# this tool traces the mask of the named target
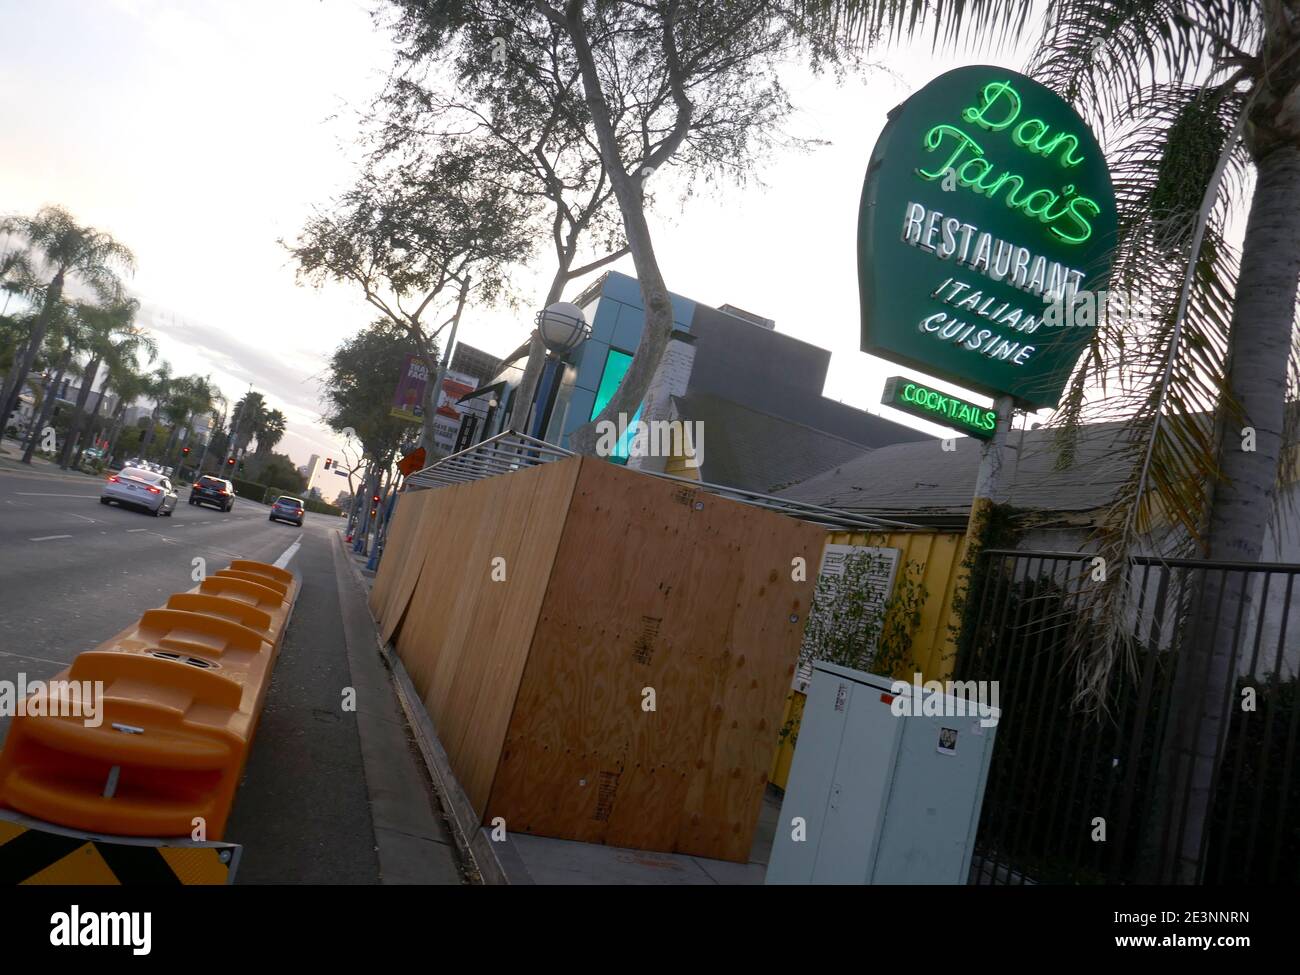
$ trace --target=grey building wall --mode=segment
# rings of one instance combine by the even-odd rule
[[[708,394],[830,433],[868,448],[935,439],[928,434],[826,398],[822,393],[831,355],[829,351],[784,334],[745,321],[713,308],[696,304],[690,330],[696,338],[696,351],[688,392]]]

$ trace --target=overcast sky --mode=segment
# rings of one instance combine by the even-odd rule
[[[318,379],[334,346],[373,317],[356,292],[338,285],[318,291],[298,286],[278,238],[292,238],[312,209],[346,186],[354,171],[358,114],[379,89],[392,57],[391,40],[370,21],[374,3],[357,0],[26,0],[0,0],[0,213],[32,213],[43,204],[61,203],[82,221],[109,232],[135,250],[139,269],[129,284],[144,306],[141,321],[156,333],[175,371],[209,374],[233,400],[252,386],[289,417],[281,448],[302,464],[311,453],[337,453],[337,439],[319,423]],[[936,58],[922,45],[878,54],[885,68],[840,86],[792,70],[785,79],[799,110],[788,126],[793,134],[831,141],[827,148],[772,158],[758,171],[764,185],[703,190],[682,209],[671,198],[652,222],[660,265],[671,291],[714,306],[728,302],[776,321],[776,329],[833,351],[825,395],[946,436],[946,431],[879,406],[883,380],[899,368],[858,352],[859,322],[856,265],[856,213],[865,166],[889,109],[936,75],[959,64],[984,61],[1022,67],[1018,52]],[[461,339],[501,356],[527,337],[534,308],[508,311],[470,307],[462,323]],[[553,269],[541,265],[516,277],[519,293],[543,295]],[[629,258],[614,267],[635,274]]]

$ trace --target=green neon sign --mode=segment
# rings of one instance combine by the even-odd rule
[[[972,403],[905,377],[898,376],[887,379],[882,400],[882,404],[983,439],[991,438],[995,430],[998,417],[995,410]]]
[[[1011,394],[1024,409],[1054,406],[1092,330],[1091,320],[1062,325],[1070,316],[1053,313],[1106,288],[1116,232],[1114,193],[1102,151],[1086,123],[1056,94],[1028,77],[997,67],[979,65],[960,68],[939,76],[891,112],[871,158],[861,197],[858,240],[863,350],[988,395]]]

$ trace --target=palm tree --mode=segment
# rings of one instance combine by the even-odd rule
[[[263,422],[267,411],[263,394],[251,390],[238,401],[232,420],[232,454],[239,453],[247,449],[248,444],[255,438],[258,429]]]
[[[84,450],[93,442],[99,432],[97,424],[101,407],[110,392],[117,395],[119,403],[114,412],[115,417],[126,407],[121,403],[123,390],[131,388],[132,382],[138,378],[137,368],[139,355],[143,352],[151,363],[157,357],[157,344],[148,333],[137,327],[131,326],[117,332],[104,346],[102,356],[106,372],[104,381],[85,429],[85,435],[78,447],[74,465],[79,467]]]
[[[134,335],[133,321],[140,304],[133,297],[101,304],[78,303],[74,309],[83,326],[89,358],[85,366],[72,420],[59,457],[60,468],[68,469],[75,449],[78,463],[81,455],[79,445],[86,421],[85,406],[105,360],[113,351],[116,342]],[[104,394],[102,388],[93,409],[97,415]]]
[[[83,323],[68,303],[61,300],[48,310],[48,319],[46,332],[47,362],[54,362],[52,378],[46,386],[39,409],[35,410],[21,461],[29,465],[37,445],[43,438],[43,431],[53,417],[59,390],[66,374],[73,366],[74,357],[85,348],[86,340]]]
[[[194,420],[205,413],[210,413],[221,394],[211,382],[211,378],[191,375],[178,380],[173,402],[169,408],[169,418],[174,419],[173,434],[165,454],[166,461],[170,461],[180,442],[179,430],[183,427],[185,431],[184,441],[188,444],[193,440]]]
[[[107,455],[110,459],[114,456],[119,438],[126,409],[142,396],[146,395],[149,387],[149,377],[138,370],[135,360],[124,360],[120,367],[112,370],[110,374],[110,386],[118,398],[110,421],[109,444]]]
[[[287,419],[279,409],[274,409],[263,413],[259,416],[255,433],[257,442],[256,453],[262,456],[269,454],[282,438],[286,430]]]
[[[142,440],[139,453],[141,458],[145,458],[155,435],[160,416],[171,396],[176,377],[172,375],[170,364],[163,360],[148,377],[145,394],[155,402],[151,413],[149,426]]]
[[[1286,406],[1300,395],[1300,335],[1295,326],[1300,279],[1300,89],[1300,16],[1290,0],[1049,0],[1029,73],[1070,101],[1102,134],[1112,166],[1120,218],[1111,287],[1152,309],[1142,320],[1105,318],[1058,414],[1066,458],[1081,420],[1123,416],[1128,425],[1132,474],[1098,534],[1099,551],[1112,569],[1088,597],[1085,613],[1103,623],[1100,634],[1079,629],[1078,665],[1084,699],[1101,701],[1114,665],[1133,660],[1123,625],[1135,591],[1127,556],[1154,540],[1163,554],[1193,553],[1212,560],[1257,562],[1277,508],[1283,456],[1297,440],[1296,410]],[[1174,740],[1172,795],[1190,795],[1175,879],[1194,879],[1220,746],[1228,726],[1223,707],[1233,675],[1235,613],[1217,613],[1217,605],[1247,605],[1253,600],[1243,574],[1206,573],[1185,625],[1183,676],[1203,668],[1205,677],[1178,690],[1192,716]],[[805,4],[818,29],[862,34],[880,27],[895,38],[933,27],[936,40],[986,35],[1016,36],[1029,32],[1028,0],[841,0]],[[1239,258],[1223,238],[1230,214],[1248,206],[1246,233]],[[1089,396],[1098,385],[1107,397],[1097,403]],[[1152,525],[1166,526],[1157,540],[1150,537]]]
[[[102,298],[109,298],[121,291],[121,283],[114,269],[134,270],[134,258],[130,250],[106,233],[80,224],[62,207],[44,207],[33,217],[9,217],[0,222],[0,233],[15,234],[25,240],[30,259],[40,262],[50,273],[49,280],[43,283],[41,308],[34,322],[25,347],[17,357],[14,377],[0,393],[0,417],[7,417],[15,407],[20,387],[40,350],[62,297],[66,280],[71,276],[94,289]]]
[[[202,473],[204,464],[217,434],[224,427],[225,419],[225,410],[228,402],[224,394],[217,387],[212,386],[207,408],[198,410],[198,415],[208,414],[210,421],[207,435],[204,440],[202,452],[196,463],[195,473]],[[221,408],[221,413],[219,417],[217,411],[218,404]]]

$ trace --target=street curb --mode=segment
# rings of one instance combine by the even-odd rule
[[[435,794],[424,767],[423,756],[411,753],[410,733],[391,673],[382,659],[369,656],[375,626],[367,605],[367,591],[344,566],[349,560],[344,552],[331,546],[332,561],[339,592],[339,606],[352,686],[381,687],[382,701],[369,708],[357,708],[356,727],[362,754],[362,763],[382,884],[444,884],[450,881],[443,856],[448,859],[457,885],[466,883],[465,859],[456,847],[442,800]],[[412,846],[410,838],[421,840]],[[402,759],[388,757],[401,753]]]
[[[487,828],[481,827],[471,802],[456,777],[430,718],[402,662],[390,645],[383,642],[376,626],[375,635],[376,649],[392,675],[399,702],[449,823],[454,841],[467,867],[486,885],[530,885],[534,882],[508,835],[506,841],[493,841]],[[335,536],[357,581],[367,592],[369,588],[354,558],[350,555],[341,532]]]

